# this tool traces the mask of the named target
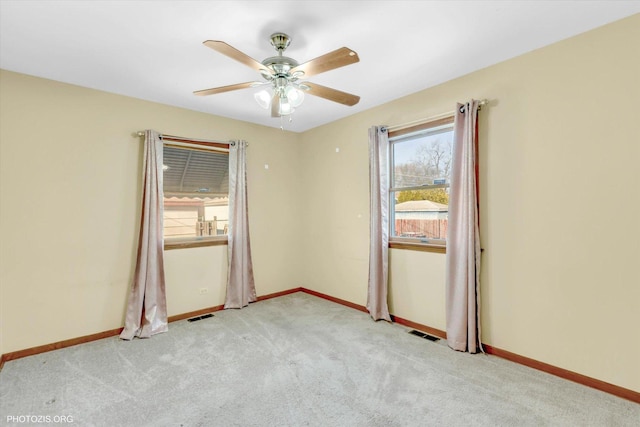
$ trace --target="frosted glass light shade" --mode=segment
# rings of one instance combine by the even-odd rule
[[[297,107],[303,103],[304,97],[304,92],[292,86],[288,86],[285,91],[285,95],[286,95],[290,103],[293,108]]]
[[[271,94],[266,90],[262,90],[254,94],[254,97],[256,101],[261,107],[265,109],[269,109],[271,101]]]
[[[280,98],[279,114],[282,115],[288,115],[292,113],[293,111],[292,104],[288,101],[287,97],[282,97],[284,98]]]

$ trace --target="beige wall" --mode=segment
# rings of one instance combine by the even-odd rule
[[[171,134],[222,140],[238,138],[249,140],[248,164],[251,230],[257,293],[263,295],[299,286],[296,243],[300,224],[298,211],[298,134],[283,131],[4,71],[0,75],[0,239],[1,353],[9,352],[122,327],[127,290],[133,274],[138,229],[142,143],[133,133],[148,128]],[[166,251],[168,311],[172,315],[222,304],[226,282],[226,246]],[[207,287],[209,292],[201,294],[199,289]]]
[[[640,68],[637,42],[640,38],[640,15],[607,26],[299,135],[7,72],[0,74],[0,272],[2,353],[121,327],[126,293],[132,274],[137,229],[141,144],[131,133],[149,127],[166,133],[216,139],[244,138],[250,141],[249,164],[252,240],[258,294],[303,286],[360,304],[366,304],[369,223],[367,129],[374,124],[399,124],[453,110],[455,102],[472,98],[492,100],[480,114],[482,240],[483,244],[482,303],[483,340],[494,346],[640,392],[640,274],[636,266],[640,257],[640,136],[637,130]],[[391,250],[390,310],[398,316],[444,330],[444,254]],[[224,247],[167,251],[166,266],[170,315],[223,303],[226,257]]]
[[[484,251],[482,279],[482,307],[483,341],[509,351],[640,392],[640,269],[640,138],[637,102],[640,97],[640,14],[609,25],[308,132],[303,134],[301,155],[304,174],[304,272],[303,286],[363,305],[366,301],[368,242],[368,189],[367,130],[372,124],[399,124],[453,110],[456,102],[474,98],[492,101],[480,113],[481,202],[481,229]],[[444,255],[391,249],[390,260],[390,310],[397,316],[445,330],[444,291]]]

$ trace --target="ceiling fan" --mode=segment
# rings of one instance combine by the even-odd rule
[[[358,62],[359,58],[356,52],[348,48],[343,47],[301,64],[295,60],[283,55],[292,40],[288,35],[281,32],[276,32],[270,36],[271,44],[279,54],[259,62],[224,42],[212,40],[208,40],[202,43],[208,47],[250,67],[260,73],[264,81],[257,81],[241,83],[209,89],[194,91],[195,95],[204,96],[242,89],[269,85],[270,91],[264,90],[257,92],[254,96],[259,105],[266,109],[270,109],[272,117],[280,117],[292,114],[297,106],[302,103],[305,93],[349,106],[353,106],[359,102],[361,97],[306,81],[300,81],[302,79]]]

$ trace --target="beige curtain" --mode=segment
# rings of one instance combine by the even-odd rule
[[[384,320],[391,321],[388,309],[387,299],[388,287],[388,255],[389,233],[389,146],[387,129],[375,126],[369,129],[370,191],[370,239],[369,272],[367,303],[367,309],[374,320]]]
[[[246,168],[246,151],[247,145],[246,141],[237,141],[230,146],[229,161],[229,216],[228,239],[228,278],[225,303],[224,308],[241,308],[256,300],[256,295],[252,264],[249,231]]]
[[[130,340],[135,336],[145,338],[155,334],[167,331],[167,317],[163,255],[163,144],[159,134],[150,130],[145,131],[142,189],[142,210],[136,266],[133,282],[129,295],[124,328],[119,338]]]
[[[483,352],[480,335],[480,271],[481,257],[479,227],[477,121],[478,101],[473,100],[463,105],[457,104],[454,122],[454,138],[449,208],[446,266],[446,328],[448,345],[455,350],[475,353],[479,350]]]

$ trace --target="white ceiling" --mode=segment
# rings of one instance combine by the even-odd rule
[[[361,62],[314,76],[310,81],[361,96],[360,103],[352,108],[309,95],[295,113],[291,123],[285,122],[285,129],[300,132],[381,104],[633,14],[640,12],[640,1],[242,1],[53,1],[0,0],[0,68],[110,92],[279,128],[280,121],[258,106],[253,99],[254,88],[197,98],[192,91],[261,79],[255,71],[202,45],[205,40],[222,40],[259,61],[276,54],[268,40],[271,33],[281,31],[291,35],[292,42],[286,54],[302,63],[343,46],[358,52]]]

